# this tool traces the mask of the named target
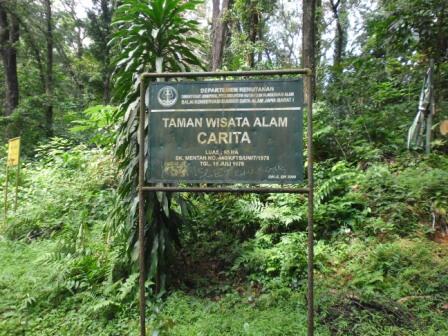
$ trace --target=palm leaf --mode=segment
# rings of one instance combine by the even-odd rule
[[[189,71],[192,65],[202,67],[200,56],[191,50],[201,49],[202,42],[193,35],[198,32],[198,22],[185,17],[185,11],[194,10],[201,1],[195,0],[122,0],[115,12],[113,24],[116,30],[110,42],[116,50],[115,69],[113,76],[115,93],[115,98],[119,104],[123,122],[120,127],[115,152],[123,173],[117,193],[119,199],[113,213],[114,224],[110,231],[128,242],[123,260],[133,260],[131,255],[138,246],[137,216],[138,212],[137,200],[137,179],[138,163],[137,156],[139,144],[137,134],[137,121],[139,102],[140,73],[147,71],[155,72],[155,59],[163,56],[166,69],[172,71]],[[163,290],[166,269],[169,264],[169,255],[175,248],[180,246],[179,227],[182,223],[181,215],[176,213],[171,206],[171,195],[162,193],[159,198],[154,194],[149,194],[144,203],[146,224],[145,225],[145,239],[148,277],[157,281],[159,290]],[[128,264],[130,275],[135,264]],[[148,150],[146,145],[144,151],[146,156]],[[123,238],[123,232],[128,235]]]

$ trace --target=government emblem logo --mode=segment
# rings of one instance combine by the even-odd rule
[[[174,87],[170,86],[166,86],[162,88],[158,92],[157,96],[158,102],[164,107],[170,107],[174,105],[177,102],[178,96],[177,90]]]

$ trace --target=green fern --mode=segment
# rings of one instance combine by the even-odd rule
[[[131,275],[126,280],[119,288],[119,293],[118,297],[120,301],[124,301],[129,295],[136,292],[138,282],[139,274],[140,273],[135,273]]]
[[[340,161],[333,166],[330,171],[331,175],[323,180],[318,186],[317,190],[314,195],[314,205],[316,209],[326,200],[330,198],[335,192],[343,188],[347,187],[348,183],[358,175],[356,171],[347,167],[346,162]]]

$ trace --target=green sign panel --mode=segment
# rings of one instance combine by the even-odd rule
[[[232,183],[295,183],[302,180],[303,170],[303,128],[303,81],[299,79],[279,80],[163,82],[151,83],[149,91],[149,167],[147,179],[151,182]]]

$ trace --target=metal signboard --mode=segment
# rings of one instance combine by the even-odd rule
[[[156,82],[149,86],[149,166],[147,180],[151,182],[230,183],[296,183],[302,180],[303,170],[303,126],[303,79],[218,81]]]
[[[9,140],[8,145],[8,151],[7,166],[12,167],[10,166],[15,166],[19,165],[20,155],[20,137],[16,138],[14,138]]]
[[[140,336],[146,336],[145,251],[145,194],[152,192],[185,192],[216,193],[222,192],[243,193],[299,193],[308,195],[308,219],[307,232],[308,236],[307,301],[307,336],[314,336],[314,247],[313,222],[314,194],[312,145],[313,91],[313,73],[311,69],[285,69],[275,70],[209,72],[143,73],[140,78],[142,83],[152,80],[147,91],[144,85],[140,85],[140,102],[138,131],[140,144],[144,144],[146,136],[149,142],[148,147],[139,145],[138,160],[139,164],[138,175],[139,258],[140,277],[139,286]],[[303,173],[302,115],[303,89],[307,91],[307,188],[298,188],[297,182],[301,181]],[[304,89],[302,78],[292,79],[240,81],[195,81],[199,78],[255,78],[286,75],[291,76],[303,75],[306,82]],[[292,186],[242,186],[236,183],[296,184]],[[235,186],[192,186],[188,183],[235,183]],[[152,82],[157,79],[193,79],[194,81],[172,82]],[[185,185],[166,186],[165,182],[185,182]],[[149,113],[149,127],[146,135],[147,113]]]

